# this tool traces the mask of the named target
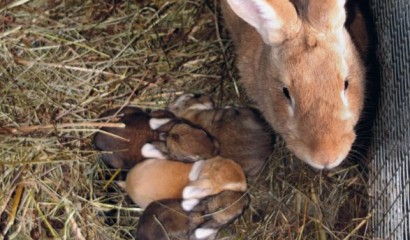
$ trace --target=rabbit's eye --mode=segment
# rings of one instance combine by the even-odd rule
[[[291,98],[288,88],[284,87],[283,90],[283,92],[286,98],[291,102]]]
[[[177,134],[171,134],[170,137],[175,141],[179,141],[180,140],[180,136]]]
[[[347,90],[349,85],[349,81],[347,80],[345,80],[344,83],[344,90],[346,91]]]

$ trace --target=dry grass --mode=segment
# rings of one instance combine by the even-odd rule
[[[107,173],[113,173],[98,162],[98,153],[91,147],[91,135],[99,129],[94,125],[98,115],[106,109],[129,104],[145,108],[162,108],[177,94],[185,92],[209,93],[221,104],[250,104],[236,82],[237,76],[233,67],[233,49],[220,25],[218,11],[214,1],[194,1],[162,0],[150,1],[92,0],[88,1],[70,0],[2,0],[0,4],[0,128],[0,182],[2,190],[0,194],[1,232],[4,239],[131,239],[141,210],[131,203],[125,194],[108,181]],[[275,152],[262,173],[249,181],[252,204],[241,219],[218,235],[222,239],[367,239],[367,207],[366,180],[354,163],[346,163],[343,168],[330,172],[315,172],[288,153],[279,140]],[[29,128],[12,132],[14,127],[45,125],[43,129]]]

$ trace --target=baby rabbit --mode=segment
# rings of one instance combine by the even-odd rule
[[[364,76],[365,70],[360,56],[345,26],[346,14],[344,7],[346,0],[327,0],[321,1],[311,0],[279,1],[257,0],[222,0],[221,5],[224,19],[237,51],[237,63],[242,83],[248,94],[256,103],[271,126],[284,138],[288,148],[298,157],[313,167],[319,169],[330,169],[339,165],[348,154],[356,137],[354,128],[358,121],[363,107],[364,95]],[[357,29],[352,35],[365,33],[365,29]],[[362,21],[364,18],[352,18],[356,21]],[[363,24],[351,24],[355,26],[366,26]]]
[[[136,164],[144,159],[141,153],[141,149],[144,144],[158,139],[158,134],[149,127],[150,115],[138,108],[126,107],[120,111],[117,109],[113,109],[106,112],[101,115],[102,118],[112,116],[118,112],[119,121],[125,124],[126,128],[110,128],[106,127],[102,128],[102,132],[98,132],[94,135],[93,142],[95,148],[101,151],[105,151],[101,155],[102,160],[115,168],[131,168]]]
[[[249,199],[247,195],[242,192],[228,191],[224,191],[218,194],[204,198],[192,211],[188,212],[184,211],[181,207],[181,200],[173,199],[169,199],[156,201],[149,204],[142,215],[139,220],[136,238],[140,240],[185,239],[214,239],[217,231],[233,221],[241,215],[244,209],[249,204]]]
[[[141,240],[162,240],[193,239],[192,233],[195,228],[204,221],[200,213],[190,212],[192,213],[185,212],[181,207],[181,200],[175,199],[165,199],[152,202],[147,206],[139,220],[136,236],[136,239]]]
[[[243,192],[233,191],[224,191],[216,195],[207,197],[201,200],[199,204],[195,206],[192,210],[193,213],[200,212],[205,219],[205,221],[195,230],[194,234],[196,238],[201,239],[206,236],[210,236],[210,239],[214,239],[218,231],[219,230],[224,227],[231,223],[241,215],[249,203],[249,199],[248,195]]]
[[[200,160],[193,163],[186,163],[178,161],[172,161],[164,159],[149,159],[138,164],[129,171],[125,183],[120,183],[124,188],[134,202],[141,207],[144,208],[151,202],[163,199],[180,199],[184,196],[186,200],[186,210],[191,209],[198,203],[200,198],[216,194],[224,190],[241,191],[247,191],[246,179],[242,168],[232,160],[217,156],[207,160]]]
[[[205,129],[212,135],[218,139],[220,146],[219,155],[228,158],[232,159],[240,165],[248,176],[252,176],[258,173],[273,150],[274,141],[274,137],[266,123],[262,120],[258,114],[251,109],[234,107],[219,109],[215,109],[212,100],[206,96],[195,96],[192,94],[186,94],[179,97],[167,107],[172,112],[177,116],[199,125]]]
[[[175,118],[164,124],[164,119],[150,119],[150,127],[160,134],[160,139],[163,141],[157,141],[150,144],[144,145],[143,149],[158,149],[170,159],[185,161],[195,161],[203,159],[208,159],[218,155],[219,149],[219,142],[215,138],[200,127],[194,125],[184,120]],[[153,156],[147,151],[143,151],[143,155],[148,158],[155,157],[155,151]]]
[[[219,148],[218,141],[201,128],[193,125],[185,121],[174,119],[174,115],[170,112],[166,111],[156,111],[149,114],[137,108],[125,107],[116,115],[120,116],[119,121],[125,123],[126,128],[101,128],[102,132],[96,133],[93,140],[94,145],[98,150],[105,151],[102,155],[102,160],[115,168],[125,168],[129,169],[146,158],[171,158],[181,160],[194,160],[210,158],[218,154]],[[152,117],[156,117],[154,123],[160,123],[164,125],[158,131],[154,131],[150,125],[150,121]],[[119,109],[112,109],[103,114],[102,117],[107,117],[115,114]],[[164,121],[161,117],[167,117]],[[166,143],[160,142],[165,139]],[[145,144],[151,142],[153,144]]]

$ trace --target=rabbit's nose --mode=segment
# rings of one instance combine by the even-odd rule
[[[323,152],[325,153],[319,153],[316,159],[316,162],[320,165],[322,165],[324,169],[331,169],[338,166],[345,158],[345,155],[343,154],[335,154]]]
[[[336,159],[332,161],[327,164],[326,164],[325,168],[327,169],[331,169],[338,166],[346,157],[345,155],[339,155]]]
[[[332,154],[331,154],[327,152],[323,152],[319,153],[316,157],[316,161],[320,164],[324,166],[326,166],[332,163],[336,158],[337,157],[333,157]]]

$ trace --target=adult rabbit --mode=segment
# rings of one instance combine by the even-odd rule
[[[361,58],[344,24],[346,20],[345,0],[283,0],[222,0],[223,17],[237,50],[237,63],[242,83],[248,94],[256,103],[269,123],[284,139],[288,147],[296,156],[317,169],[330,169],[339,165],[347,156],[356,137],[354,128],[358,121],[363,107],[365,69]]]

